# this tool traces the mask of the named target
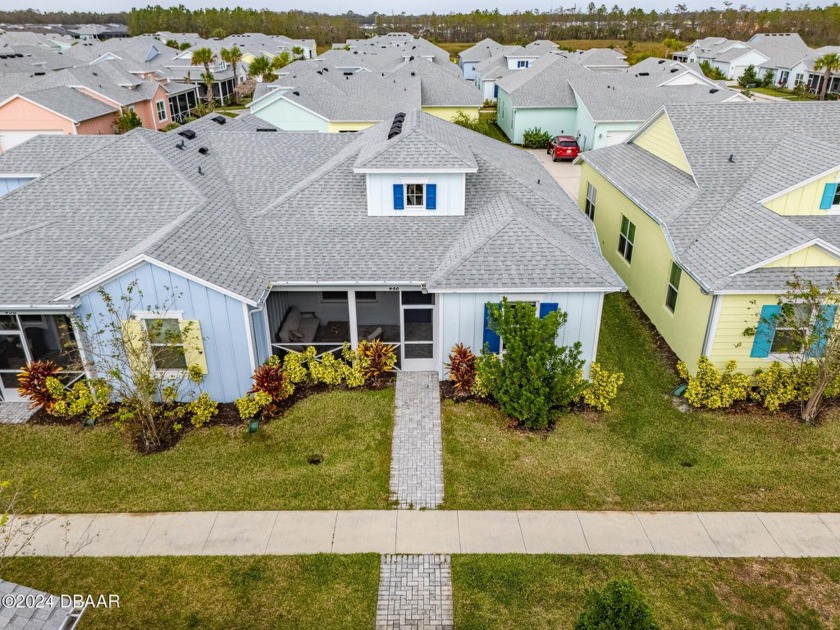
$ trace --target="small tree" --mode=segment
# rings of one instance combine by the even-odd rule
[[[631,582],[615,580],[607,583],[602,591],[590,591],[584,608],[574,625],[574,630],[616,630],[620,629],[645,630],[658,630],[658,626],[654,620],[649,606],[644,600],[641,594]]]
[[[238,65],[243,60],[243,54],[241,50],[238,46],[234,45],[230,49],[222,48],[220,53],[223,61],[231,64],[234,78],[234,85],[239,86]],[[238,94],[234,88],[233,99],[235,103],[238,103]]]
[[[550,134],[546,131],[536,127],[534,128],[528,129],[523,132],[523,142],[522,146],[526,148],[545,149],[547,146],[551,138]]]
[[[748,87],[756,85],[760,83],[755,67],[753,65],[749,65],[744,71],[738,80],[738,85],[742,87]]]
[[[635,53],[635,45],[633,41],[629,40],[626,44],[624,48],[624,52],[627,63],[633,65],[633,57]]]
[[[758,325],[745,329],[744,334],[755,338],[755,343],[762,345],[810,383],[812,389],[800,404],[800,419],[808,424],[814,422],[825,405],[825,392],[840,375],[840,327],[835,316],[840,299],[840,274],[827,286],[821,286],[794,273],[787,283],[788,290],[779,297],[776,305],[764,305],[759,309],[754,301],[751,308],[757,312]]]
[[[296,60],[305,58],[304,57],[304,50],[303,48],[299,46],[295,46],[292,50],[293,55]]]
[[[840,71],[840,55],[836,53],[828,53],[816,59],[814,67],[816,71],[823,71],[823,78],[819,96],[819,100],[825,100],[831,77],[831,74]]]
[[[225,39],[227,36],[227,32],[223,29],[221,27],[217,27],[212,30],[210,34],[210,39]]]
[[[248,72],[249,76],[262,82],[271,82],[277,79],[277,75],[273,72],[272,63],[268,58],[261,56],[255,58],[249,65]]]
[[[190,357],[201,351],[200,332],[192,321],[181,321],[171,315],[171,308],[178,297],[171,293],[162,304],[155,306],[144,305],[142,293],[135,282],[130,282],[122,295],[115,299],[102,288],[98,293],[104,309],[98,314],[76,319],[89,370],[99,375],[110,385],[119,405],[117,425],[130,431],[143,452],[152,452],[160,449],[181,429],[184,420],[189,419],[198,427],[215,415],[215,403],[199,391],[203,376],[203,369],[195,364],[186,364]],[[139,321],[134,314],[138,311],[155,312],[156,318]]]
[[[117,118],[116,125],[117,133],[121,134],[129,131],[135,128],[142,127],[142,121],[134,110],[126,107]]]
[[[675,51],[683,47],[682,42],[675,38],[666,38],[662,43],[665,48],[665,55],[666,59],[669,56],[670,52]]]
[[[201,76],[206,88],[206,98],[207,106],[212,109],[214,97],[213,92],[213,83],[214,77],[209,65],[215,61],[216,57],[210,48],[206,47],[194,50],[192,54],[192,65],[201,65],[205,68]]]
[[[557,309],[541,318],[537,316],[534,304],[523,302],[510,302],[505,298],[501,305],[489,304],[489,327],[500,337],[503,348],[502,361],[494,360],[494,355],[484,353],[479,361],[480,378],[506,414],[521,421],[529,429],[542,429],[548,426],[549,413],[552,408],[565,407],[582,394],[586,385],[579,376],[585,362],[580,357],[580,342],[568,347],[557,347],[556,340],[559,329],[567,322],[567,314]]]

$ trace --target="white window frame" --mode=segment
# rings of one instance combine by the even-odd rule
[[[406,210],[413,210],[426,209],[426,201],[427,197],[426,184],[425,182],[411,182],[404,184],[404,199],[405,201],[404,205]],[[420,195],[421,199],[421,204],[414,204],[410,203],[409,190],[411,186],[421,186],[421,191]]]
[[[665,308],[674,315],[679,295],[679,284],[681,283],[682,269],[673,260],[669,269],[668,282],[668,287],[666,293]],[[672,280],[674,269],[678,270],[679,274],[677,278],[677,284],[675,287]],[[669,297],[672,291],[674,295],[673,307],[668,304]]]
[[[158,122],[164,122],[168,120],[168,117],[166,109],[166,104],[164,100],[157,100],[155,103]]]
[[[618,251],[625,263],[630,265],[632,262],[633,251],[635,247],[635,224],[625,215],[621,215],[621,220],[619,238]],[[626,235],[623,231],[623,225],[626,220],[628,226]],[[632,230],[632,238],[630,235]]]
[[[587,217],[594,223],[597,195],[597,189],[589,182],[587,182],[587,188],[584,211]]]
[[[779,327],[774,324],[773,333],[773,339],[771,340],[768,358],[780,361],[789,361],[793,358],[803,356],[809,349],[804,348],[799,352],[789,352],[773,351],[773,344],[779,331],[792,330],[796,330],[792,327]],[[808,330],[809,335],[816,323],[816,311],[812,310],[809,317]],[[796,306],[804,303],[797,302],[792,305]]]
[[[179,377],[188,371],[189,365],[187,358],[186,348],[183,338],[181,344],[153,344],[150,338],[147,325],[147,321],[152,320],[177,320],[179,323],[179,332],[183,316],[183,311],[167,311],[163,312],[145,311],[141,311],[133,313],[134,318],[140,321],[146,334],[146,342],[152,365],[153,370],[156,375]],[[170,347],[180,346],[183,350],[186,368],[182,369],[158,369],[154,361],[154,357],[152,350],[152,346],[165,346]]]

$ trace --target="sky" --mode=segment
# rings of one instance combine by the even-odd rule
[[[344,13],[350,10],[363,14],[368,14],[374,11],[385,13],[417,12],[415,11],[446,13],[499,8],[503,12],[508,13],[516,10],[537,9],[544,11],[560,7],[571,8],[576,2],[569,0],[564,4],[552,2],[505,0],[478,1],[474,0],[426,0],[420,3],[379,0],[307,0],[303,2],[281,2],[269,0],[235,0],[227,2],[208,0],[185,0],[181,2],[122,0],[76,0],[69,4],[64,0],[2,0],[3,9],[9,10],[31,8],[47,11],[72,10],[89,11],[118,11],[148,4],[175,5],[182,4],[192,9],[208,6],[233,6],[237,4],[250,8],[267,8],[277,10],[297,9],[330,13]],[[678,1],[666,0],[641,0],[637,2],[618,2],[619,6],[626,8],[638,6],[647,10],[654,9],[658,10],[673,9]],[[710,6],[722,8],[723,0],[714,1],[689,0],[685,3],[691,10],[699,10]],[[763,0],[759,2],[745,2],[755,8],[783,8],[786,0]],[[825,6],[837,0],[818,0],[807,3],[811,6]],[[601,0],[608,7],[612,7],[616,1]],[[589,0],[578,0],[578,6],[586,6]],[[732,0],[735,7],[739,6],[742,1]],[[800,2],[790,2],[796,7]]]

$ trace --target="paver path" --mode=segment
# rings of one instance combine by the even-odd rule
[[[0,424],[22,424],[28,421],[33,414],[35,410],[29,408],[29,403],[25,402],[0,402]]]
[[[444,511],[384,510],[380,511],[257,512],[201,512],[142,514],[83,514],[48,516],[26,551],[32,555],[63,556],[69,547],[78,556],[228,555],[281,555],[323,553],[436,554],[509,553],[662,555],[726,557],[840,557],[840,513],[788,513],[504,511]]]
[[[408,556],[386,555],[382,557],[376,619],[376,630],[392,630],[405,628],[430,629],[454,629],[451,577],[451,558],[447,555],[429,555]]]
[[[435,508],[443,501],[443,476],[439,381],[437,372],[398,372],[395,399],[395,412],[390,480],[391,495],[397,500],[399,508]]]

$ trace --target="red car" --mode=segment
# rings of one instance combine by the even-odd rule
[[[547,149],[547,154],[552,155],[553,161],[564,160],[573,160],[580,154],[580,149],[578,144],[573,136],[568,136],[563,135],[556,136],[550,140]]]

